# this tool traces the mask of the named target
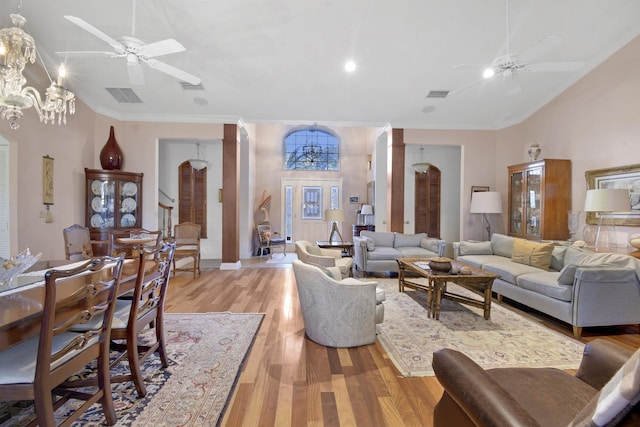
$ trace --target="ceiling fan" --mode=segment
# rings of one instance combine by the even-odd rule
[[[152,43],[146,44],[142,41],[134,37],[135,33],[135,0],[134,0],[133,15],[132,36],[124,36],[118,41],[80,18],[65,14],[66,19],[112,46],[113,51],[77,51],[55,52],[59,55],[70,57],[80,57],[107,56],[113,58],[126,58],[129,80],[132,85],[144,85],[144,78],[142,67],[143,62],[150,67],[195,86],[201,82],[200,78],[154,58],[160,56],[185,51],[184,45],[173,39],[167,39]]]
[[[517,78],[518,74],[525,72],[567,72],[576,71],[580,69],[585,65],[585,61],[537,62],[533,60],[538,57],[553,46],[561,41],[561,37],[551,36],[547,36],[532,46],[520,53],[511,52],[509,44],[509,1],[506,0],[506,53],[495,58],[487,68],[483,71],[482,78],[468,85],[450,92],[451,95],[460,92],[478,84],[485,80],[498,76],[502,77],[506,87],[505,88],[507,95],[513,95],[521,92],[521,88]],[[459,65],[454,67],[455,69],[463,65]]]

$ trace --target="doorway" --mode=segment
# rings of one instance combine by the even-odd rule
[[[430,237],[436,237],[440,238],[441,182],[441,171],[436,167],[431,165],[425,173],[415,172],[415,233],[426,233]]]

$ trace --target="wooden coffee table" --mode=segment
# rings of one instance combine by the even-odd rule
[[[320,241],[316,241],[316,245],[321,248],[336,249],[340,249],[349,256],[353,256],[353,248],[354,244],[351,242],[340,242]]]
[[[475,268],[461,262],[452,260],[452,266],[459,267],[471,267],[471,274],[451,274],[447,272],[433,271],[428,266],[429,259],[423,258],[397,258],[399,270],[399,291],[403,293],[405,287],[428,292],[427,315],[439,320],[441,302],[443,298],[478,307],[483,308],[485,321],[490,318],[492,287],[494,280],[500,276]],[[449,292],[446,286],[448,282],[453,282],[483,297],[482,301],[465,296]],[[421,277],[428,279],[427,284],[416,282],[406,276],[406,271],[414,273]]]

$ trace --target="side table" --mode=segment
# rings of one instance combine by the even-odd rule
[[[353,256],[353,242],[340,242],[320,241],[316,241],[317,246],[321,248],[336,249],[341,249],[343,252],[343,257],[346,252],[346,256]]]

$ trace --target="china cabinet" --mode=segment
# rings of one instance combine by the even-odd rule
[[[508,235],[534,240],[566,240],[569,236],[567,213],[571,208],[571,160],[557,159],[545,159],[527,163],[509,166],[508,171],[509,176],[508,187]]]
[[[142,224],[142,184],[143,174],[118,171],[85,169],[86,184],[85,221],[90,230],[91,238],[94,242],[93,249],[95,255],[105,255],[107,251],[109,232],[113,230],[125,230],[131,228],[140,228]]]

